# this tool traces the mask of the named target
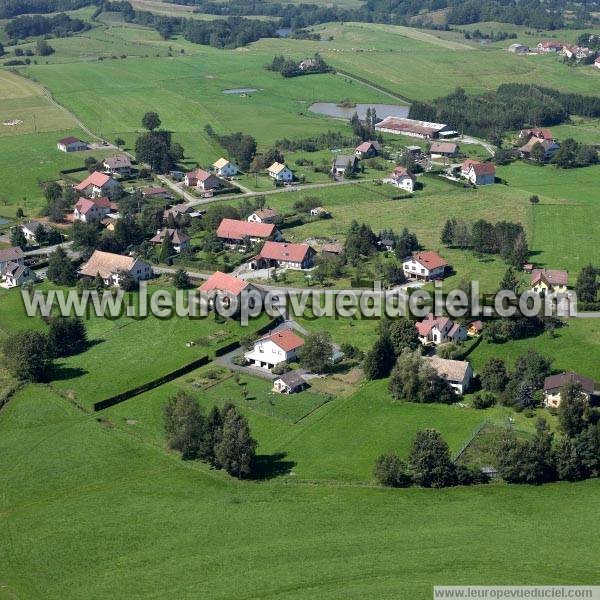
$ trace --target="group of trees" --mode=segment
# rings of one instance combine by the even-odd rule
[[[225,404],[221,409],[215,406],[206,416],[196,401],[182,390],[170,398],[164,408],[165,431],[169,447],[181,452],[183,458],[187,460],[201,460],[218,469],[223,469],[233,476],[241,479],[251,475],[256,452],[256,441],[252,438],[247,420],[232,403]]]
[[[147,131],[138,137],[135,144],[135,152],[137,161],[141,163],[146,163],[150,166],[152,170],[158,173],[165,173],[172,169],[176,163],[184,158],[184,151],[180,144],[172,142],[172,137],[171,132],[160,128],[161,122],[159,115],[154,112],[147,112],[142,119],[142,124]]]
[[[502,84],[496,91],[475,95],[468,95],[463,88],[457,88],[452,94],[427,102],[414,102],[411,106],[409,114],[411,118],[452,124],[455,128],[468,134],[495,139],[501,137],[503,132],[522,128],[526,126],[552,126],[566,121],[570,115],[593,117],[600,117],[600,98],[578,94],[566,94],[550,88],[526,84]]]
[[[360,140],[358,137],[349,137],[339,132],[329,130],[325,133],[322,133],[312,137],[293,139],[284,138],[276,141],[274,146],[284,151],[290,151],[292,152],[300,150],[307,152],[314,152],[325,149],[351,147],[356,146]]]
[[[579,275],[574,288],[578,301],[588,303],[596,302],[598,297],[599,284],[598,277],[600,274],[600,269],[590,264],[583,267]]]
[[[257,146],[256,140],[252,136],[240,132],[236,132],[232,134],[224,135],[220,135],[215,132],[210,125],[206,125],[205,131],[209,137],[213,138],[217,143],[225,149],[234,163],[243,170],[247,170],[256,154]]]
[[[348,261],[354,264],[358,262],[361,258],[368,257],[376,252],[380,247],[382,241],[392,242],[392,248],[397,258],[402,260],[421,247],[415,234],[410,232],[405,226],[399,235],[390,230],[384,230],[378,236],[374,233],[370,226],[364,223],[360,224],[354,219],[350,225],[345,244],[345,255]]]
[[[272,61],[267,67],[268,70],[278,72],[284,77],[292,77],[311,74],[329,72],[331,69],[324,59],[320,55],[319,53],[315,53],[312,64],[302,69],[299,68],[300,61],[296,59],[288,58],[287,59],[282,55],[275,56]]]
[[[560,168],[570,168],[583,167],[598,163],[598,152],[594,146],[579,143],[571,138],[566,138],[561,144],[561,146],[552,158],[550,162]],[[535,144],[532,150],[532,156],[535,149]]]
[[[330,333],[325,331],[310,333],[305,339],[304,344],[300,350],[299,355],[299,362],[301,366],[311,372],[320,374],[326,373],[332,364],[332,358],[334,350]]]
[[[16,16],[25,14],[29,15],[34,13],[43,14],[65,11],[75,10],[90,5],[95,4],[97,0],[0,0],[0,19],[9,19]]]
[[[417,432],[411,446],[408,460],[404,461],[395,453],[381,455],[375,463],[374,472],[375,477],[380,484],[391,487],[408,487],[414,485],[430,488],[440,488],[461,485],[468,485],[488,482],[488,478],[477,469],[455,464],[451,458],[449,446],[440,433],[434,429],[426,429]]]
[[[60,183],[53,181],[43,184],[43,191],[46,203],[41,212],[43,216],[48,216],[50,220],[56,223],[63,222],[65,211],[72,210],[77,197],[76,191],[71,186],[67,185],[63,188]]]
[[[5,26],[5,30],[8,37],[13,40],[36,36],[49,35],[56,37],[66,37],[75,33],[79,33],[88,29],[91,26],[79,18],[74,19],[63,13],[49,17],[40,15],[23,15],[9,21]]]
[[[362,141],[373,140],[377,140],[381,141],[382,139],[380,135],[376,133],[375,128],[377,121],[376,109],[368,107],[366,111],[365,119],[361,120],[356,112],[353,115],[350,120],[350,125],[355,136]]]
[[[87,346],[87,334],[83,321],[77,317],[53,317],[48,320],[48,328],[46,332],[29,330],[18,332],[6,338],[2,347],[5,366],[13,376],[22,381],[33,382],[42,382],[50,380],[53,363],[53,359],[72,355],[84,351]]]
[[[527,262],[529,251],[525,232],[521,224],[502,221],[493,224],[482,219],[471,224],[461,220],[451,218],[446,221],[441,233],[441,242],[448,247],[469,248],[477,252],[489,254],[498,254],[505,260],[515,267],[520,267]]]
[[[535,435],[529,439],[519,438],[514,431],[508,431],[497,450],[499,474],[509,483],[540,484],[557,480],[575,481],[600,476],[600,424],[596,412],[590,408],[582,392],[581,385],[578,381],[569,381],[561,390],[561,400],[558,410],[559,429],[562,434],[557,440],[544,419],[540,418],[537,422]]]

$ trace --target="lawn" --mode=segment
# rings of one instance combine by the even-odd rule
[[[598,567],[590,557],[599,554],[598,538],[589,522],[594,518],[600,486],[597,481],[543,486],[491,486],[442,490],[389,490],[347,486],[231,483],[219,475],[178,459],[83,415],[43,387],[29,387],[17,395],[0,415],[0,467],[4,475],[4,492],[0,499],[0,535],[4,541],[4,559],[0,564],[3,596],[32,598],[155,597],[238,599],[253,597],[308,598],[385,598],[423,600],[431,597],[433,584],[596,584]],[[556,561],[555,548],[561,546],[561,559]]]

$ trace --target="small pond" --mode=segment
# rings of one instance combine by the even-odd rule
[[[9,220],[5,219],[0,217],[0,226],[2,226],[9,223]]]
[[[254,88],[234,88],[232,89],[227,89],[223,90],[224,95],[225,94],[243,94],[255,92],[259,91],[258,89]]]
[[[287,37],[291,34],[292,30],[292,29],[288,27],[284,27],[276,30],[277,35],[281,37]]]
[[[343,107],[331,102],[318,102],[311,105],[308,109],[312,112],[332,117],[351,119],[355,112],[358,113],[359,118],[364,119],[366,115],[367,108],[375,109],[378,119],[382,119],[389,116],[400,117],[408,117],[409,106],[388,104],[362,104],[358,103],[354,106],[350,107]]]

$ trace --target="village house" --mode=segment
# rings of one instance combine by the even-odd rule
[[[551,130],[547,128],[532,128],[528,129],[524,129],[519,132],[519,137],[522,141],[526,141],[533,137],[537,138],[540,140],[548,140],[555,141],[555,138]]]
[[[588,48],[582,48],[578,46],[567,44],[563,46],[561,54],[569,59],[581,60],[590,56],[593,52]]]
[[[322,245],[321,250],[321,254],[324,256],[341,256],[344,252],[344,247],[341,243],[332,242],[326,243]]]
[[[562,372],[564,373],[549,376],[544,381],[544,406],[548,408],[557,408],[561,402],[561,389],[568,383],[575,382],[581,384],[581,392],[587,402],[595,392],[595,383],[590,379],[573,372]]]
[[[385,133],[397,134],[428,139],[434,139],[439,137],[442,132],[450,132],[451,128],[447,124],[443,124],[390,116],[384,119],[374,127],[377,131]]]
[[[467,159],[461,167],[461,175],[471,182],[471,184],[479,186],[491,184],[495,183],[495,167],[493,163],[489,162],[482,162],[472,159]]]
[[[285,373],[274,380],[273,387],[274,392],[286,394],[297,393],[303,391],[308,385],[302,374],[297,371],[290,371]]]
[[[307,59],[303,59],[298,65],[298,69],[301,71],[306,71],[312,69],[314,69],[317,65],[317,63],[315,59],[311,58]]]
[[[524,54],[529,53],[530,50],[528,46],[522,44],[516,43],[512,43],[508,48],[508,52],[518,54]]]
[[[31,221],[21,225],[20,227],[23,234],[28,243],[37,244],[38,240],[36,239],[36,235],[39,231],[40,226],[45,232],[49,232],[50,228],[47,224],[37,221]]]
[[[94,278],[99,275],[103,281],[105,285],[114,286],[119,286],[123,274],[128,274],[137,282],[150,279],[154,274],[150,265],[144,261],[137,258],[96,250],[95,250],[88,261],[83,265],[79,272],[80,276]]]
[[[168,219],[169,215],[171,215],[175,218],[180,216],[187,215],[192,218],[196,217],[201,216],[202,213],[196,211],[194,207],[184,203],[180,203],[182,204],[177,204],[165,210],[163,214],[163,219]]]
[[[354,152],[356,156],[360,159],[365,159],[374,157],[378,155],[381,150],[381,146],[379,142],[370,140],[363,142],[356,147]]]
[[[242,292],[258,291],[256,287],[250,283],[234,276],[220,271],[215,271],[198,289],[205,297],[201,301],[207,301],[209,308],[213,307],[216,297],[219,296],[222,303],[225,308],[229,307],[234,297],[239,305]]]
[[[28,267],[23,264],[15,262],[8,262],[0,271],[0,275],[2,279],[2,287],[11,288],[20,286],[27,282],[36,280],[36,274]]]
[[[533,148],[536,144],[540,144],[544,151],[543,160],[546,161],[551,159],[561,146],[559,144],[551,139],[544,139],[532,136],[524,145],[519,148],[520,157],[529,159]]]
[[[277,216],[278,214],[276,210],[271,208],[264,208],[258,209],[248,216],[247,221],[255,223],[263,223],[272,224]]]
[[[600,69],[600,57],[597,57],[594,62],[594,67]]]
[[[234,176],[238,174],[238,167],[226,159],[221,157],[216,161],[212,165],[215,172],[219,177],[230,177]]]
[[[88,150],[88,144],[80,139],[73,137],[67,137],[62,139],[58,140],[57,147],[60,151],[65,152],[70,152],[83,151]]]
[[[547,296],[559,293],[566,293],[568,284],[568,274],[565,270],[545,269],[533,269],[531,275],[531,290],[536,293],[543,294]]]
[[[23,251],[20,247],[16,246],[2,249],[0,247],[0,271],[1,273],[8,263],[15,263],[23,266],[25,259],[25,255]]]
[[[468,336],[473,337],[478,337],[482,333],[483,329],[483,322],[480,320],[476,320],[471,322],[467,325],[467,332]]]
[[[284,164],[278,162],[274,162],[268,169],[268,173],[270,177],[279,182],[291,182],[294,177],[293,172]]]
[[[427,281],[439,279],[443,278],[447,267],[449,266],[446,260],[445,260],[435,252],[431,251],[415,252],[411,257],[408,257],[403,260],[403,267],[404,275],[409,279]]]
[[[558,42],[552,41],[542,41],[537,44],[537,48],[538,52],[546,53],[555,52],[559,52],[563,49],[563,44]]]
[[[254,366],[270,370],[275,366],[281,363],[296,360],[300,349],[304,344],[304,340],[300,337],[290,328],[286,328],[266,335],[255,342],[252,350],[244,354],[245,359]]]
[[[315,251],[312,247],[305,243],[293,243],[266,241],[258,256],[254,260],[256,268],[264,268],[275,267],[295,269],[306,269],[312,267],[314,263]]]
[[[99,222],[105,227],[106,230],[113,232],[115,231],[115,227],[118,220],[119,219],[115,216],[108,216],[104,218]]]
[[[153,199],[157,198],[162,199],[170,198],[171,194],[166,188],[158,186],[152,186],[154,187],[149,187],[142,190],[142,194],[144,198]]]
[[[113,175],[127,176],[131,175],[132,165],[131,160],[126,154],[120,154],[114,156],[105,158],[102,164],[103,164],[104,172]]]
[[[414,191],[414,187],[416,180],[413,174],[404,167],[402,166],[397,166],[387,179],[382,180],[384,183],[388,183],[411,193]]]
[[[425,357],[425,359],[438,375],[446,380],[450,386],[457,394],[461,395],[468,391],[473,375],[472,367],[467,361],[463,361],[444,359],[436,356]]]
[[[100,221],[118,207],[106,197],[100,197],[93,199],[83,198],[82,196],[75,205],[73,215],[74,219],[85,222]]]
[[[344,176],[347,172],[350,174],[355,173],[358,167],[359,160],[356,155],[337,155],[334,159],[332,164],[331,173],[335,176]]]
[[[189,187],[196,188],[203,191],[212,191],[221,187],[221,180],[216,176],[202,169],[197,169],[193,171],[185,174],[184,181],[185,185]]]
[[[120,195],[122,189],[120,183],[107,174],[95,171],[74,187],[76,191],[89,198],[96,198],[103,197],[114,198]]]
[[[246,240],[254,243],[262,241],[273,240],[277,241],[281,239],[281,234],[273,224],[263,223],[257,223],[226,218],[221,221],[216,233],[219,239],[223,240],[225,244],[234,245],[244,243]]]
[[[150,243],[157,245],[163,245],[166,236],[168,235],[171,240],[174,250],[178,253],[190,247],[190,236],[176,229],[170,228],[167,228],[157,231],[156,235],[150,239]]]
[[[451,142],[443,142],[435,141],[431,143],[430,152],[431,158],[446,158],[455,157],[459,150],[458,144]]]
[[[444,343],[453,342],[460,342],[466,340],[468,336],[466,329],[448,317],[436,317],[430,312],[422,321],[415,324],[421,344],[425,346],[436,346]]]

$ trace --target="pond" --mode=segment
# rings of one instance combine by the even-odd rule
[[[227,89],[223,90],[224,95],[225,94],[242,94],[255,92],[259,91],[258,89],[254,88],[234,88],[232,89]]]
[[[287,37],[291,34],[292,30],[292,29],[288,27],[284,27],[276,30],[277,35],[281,37]]]
[[[309,107],[310,111],[315,113],[333,117],[351,119],[356,111],[360,119],[365,119],[367,108],[375,108],[378,119],[382,119],[389,116],[400,117],[408,117],[409,106],[388,104],[357,104],[351,107],[343,107],[331,102],[316,102]]]
[[[0,226],[2,226],[9,223],[10,221],[6,219],[0,217]]]

